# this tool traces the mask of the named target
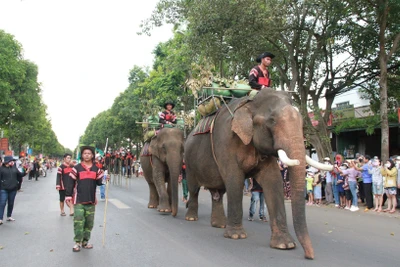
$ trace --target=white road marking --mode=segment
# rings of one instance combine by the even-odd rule
[[[117,199],[108,199],[109,203],[110,202],[118,208],[121,209],[130,209],[130,207],[119,200]]]

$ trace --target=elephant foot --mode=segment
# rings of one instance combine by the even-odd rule
[[[283,234],[285,233],[279,233],[281,234],[276,234],[271,237],[270,247],[273,248],[285,250],[290,249],[294,249],[296,246],[296,244],[294,240],[289,233]]]
[[[172,211],[173,210],[169,207],[166,207],[162,208],[164,207],[159,207],[158,210],[159,212],[166,213],[171,213]]]
[[[198,220],[198,216],[197,212],[192,212],[189,210],[188,210],[185,216],[185,219],[188,221],[196,221]]]
[[[226,238],[236,239],[243,239],[247,238],[247,234],[243,228],[243,226],[237,227],[231,227],[229,225],[225,231],[224,236]]]
[[[185,219],[185,220],[190,221],[197,221],[198,219],[198,217],[190,217],[186,216]]]
[[[212,227],[221,228],[226,228],[226,218],[211,218],[211,223]]]

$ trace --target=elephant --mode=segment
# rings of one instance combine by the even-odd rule
[[[187,205],[186,221],[198,221],[198,200],[199,190],[202,185],[210,191],[212,200],[211,225],[215,227],[225,228],[224,238],[241,239],[248,237],[242,225],[243,211],[243,187],[245,178],[253,177],[262,186],[270,220],[271,233],[270,247],[280,249],[294,249],[296,245],[294,240],[288,231],[281,174],[277,162],[278,158],[288,165],[291,179],[293,221],[296,235],[304,250],[306,259],[314,259],[314,252],[306,224],[304,190],[306,162],[319,168],[327,168],[322,164],[314,161],[305,154],[302,117],[296,108],[292,106],[291,99],[288,93],[267,88],[261,90],[253,97],[249,96],[233,100],[219,110],[214,121],[214,126],[209,134],[190,134],[185,143],[185,156],[187,181],[190,195]],[[223,204],[223,194],[227,192],[227,219],[225,216]]]
[[[143,155],[143,151],[145,147],[142,150],[140,160],[143,170],[144,176],[149,186],[150,194],[149,199],[148,208],[157,208],[159,212],[172,212],[173,217],[177,215],[178,207],[178,179],[181,172],[183,159],[184,140],[183,131],[177,128],[162,128],[159,132],[150,142],[149,147],[150,156]],[[165,183],[168,183],[168,188],[165,187]]]

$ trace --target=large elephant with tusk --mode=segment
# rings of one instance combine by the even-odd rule
[[[225,228],[224,236],[228,238],[237,239],[248,237],[242,225],[243,213],[242,203],[244,178],[253,177],[263,188],[270,218],[271,234],[270,246],[279,249],[291,249],[295,247],[295,242],[289,232],[287,225],[281,174],[277,162],[278,158],[289,167],[292,196],[292,206],[293,222],[297,238],[304,249],[306,258],[314,259],[314,252],[306,224],[304,190],[305,186],[305,172],[306,162],[320,169],[326,170],[332,167],[314,161],[305,155],[302,118],[299,112],[292,106],[290,97],[287,93],[270,89],[263,89],[254,98],[246,97],[231,101],[228,105],[220,109],[216,116],[211,134],[194,135],[190,134],[185,144],[185,160],[187,164],[186,172],[190,196],[185,220],[194,221],[198,219],[198,196],[200,187],[204,186],[210,191],[212,200],[211,226]],[[227,217],[225,216],[223,204],[223,194],[227,192]]]

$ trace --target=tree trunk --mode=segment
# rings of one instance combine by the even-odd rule
[[[380,89],[380,108],[381,130],[381,157],[383,163],[389,158],[389,131],[387,105],[387,56],[385,46],[386,40],[385,36],[385,32],[387,27],[388,5],[388,1],[387,0],[382,3],[385,7],[377,7],[378,15],[378,24],[380,28],[379,35],[379,55],[380,77],[379,81]]]

